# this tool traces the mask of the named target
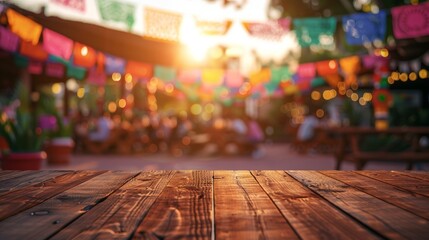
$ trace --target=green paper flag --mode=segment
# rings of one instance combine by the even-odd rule
[[[283,80],[287,80],[291,79],[292,74],[290,72],[288,67],[275,67],[271,68],[271,82],[277,83],[277,84],[279,83]]]
[[[29,61],[28,58],[19,54],[14,54],[14,61],[15,65],[21,68],[25,68],[29,65]]]
[[[86,69],[81,67],[72,66],[70,63],[67,67],[67,77],[74,78],[78,80],[82,80],[85,76],[86,72]]]
[[[297,19],[293,20],[294,27],[299,44],[303,47],[308,47],[312,45],[319,45],[328,46],[333,44],[333,35],[336,29],[336,19],[333,17],[329,18],[313,18]]]
[[[133,4],[121,3],[120,1],[110,0],[97,0],[100,13],[101,16],[103,20],[119,22],[123,22],[124,23],[128,26],[129,30],[131,30],[133,25],[134,25],[135,20],[134,18],[136,6],[132,5]]]
[[[176,69],[162,66],[156,65],[154,69],[154,77],[158,78],[163,81],[166,82],[174,82],[176,78]]]

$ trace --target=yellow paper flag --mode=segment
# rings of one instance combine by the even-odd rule
[[[352,57],[348,57],[340,59],[339,63],[342,70],[345,75],[345,81],[347,86],[349,86],[353,83],[356,83],[357,80],[356,75],[360,69],[360,58],[357,56],[350,56]]]
[[[208,69],[203,69],[202,74],[202,80],[203,84],[214,86],[218,86],[222,84],[223,82],[224,71],[222,69],[218,68],[206,68]]]
[[[22,15],[11,9],[8,9],[6,13],[11,30],[13,32],[19,36],[23,39],[30,42],[35,46],[38,42],[42,31],[42,27],[41,25]]]
[[[262,83],[269,82],[269,81],[271,78],[271,72],[270,68],[266,68],[262,69],[258,72],[252,73],[249,80],[252,85],[256,85]]]

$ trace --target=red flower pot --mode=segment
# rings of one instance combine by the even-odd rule
[[[2,169],[5,170],[40,170],[42,163],[42,162],[46,157],[46,153],[42,151],[41,152],[27,153],[15,153],[13,152],[5,154],[2,155]]]

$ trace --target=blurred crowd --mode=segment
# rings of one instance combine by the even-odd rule
[[[238,117],[223,116],[214,118],[209,121],[188,118],[186,114],[178,115],[162,115],[156,112],[124,119],[123,115],[111,115],[107,113],[101,112],[96,116],[80,117],[75,121],[74,138],[76,145],[76,151],[93,153],[95,154],[116,152],[122,154],[167,152],[175,156],[180,156],[186,154],[196,154],[204,149],[211,148],[211,154],[244,154],[259,158],[263,153],[259,146],[264,140],[264,133],[259,124],[255,119],[245,115]]]

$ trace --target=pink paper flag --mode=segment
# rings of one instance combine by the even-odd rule
[[[106,81],[106,73],[105,75],[104,71],[98,71],[94,68],[91,68],[89,71],[87,81],[89,83],[100,86],[104,85]]]
[[[48,76],[59,78],[62,78],[64,75],[64,69],[65,71],[64,65],[63,65],[59,63],[55,63],[47,62],[46,65],[45,74]]]
[[[378,57],[374,55],[366,55],[361,57],[363,67],[366,69],[373,69],[375,67],[377,59],[378,59]]]
[[[78,11],[84,12],[85,10],[85,0],[51,0],[51,1],[65,6],[73,9],[80,10]]]
[[[0,27],[0,48],[4,49],[4,50],[12,52],[16,52],[18,50],[19,42],[19,37],[7,29],[1,26]]]
[[[300,64],[298,68],[297,73],[299,78],[314,78],[316,74],[316,67],[314,63],[306,63],[304,64]]]
[[[230,71],[226,71],[225,76],[225,85],[228,87],[234,88],[235,87],[239,87],[242,85],[243,81],[243,77],[240,73],[239,71],[234,71],[228,70]]]
[[[194,83],[199,81],[201,77],[201,71],[196,69],[187,69],[179,71],[178,77],[178,81],[182,83],[190,83],[188,84]]]
[[[429,35],[429,2],[425,2],[418,5],[409,5],[392,8],[393,31],[396,38],[400,39],[417,37]]]
[[[43,65],[41,61],[30,60],[30,62],[28,66],[28,72],[31,74],[35,74],[39,75],[42,74],[43,69]]]
[[[45,28],[43,31],[43,46],[46,51],[51,54],[62,58],[66,60],[69,60],[73,50],[73,41],[70,39],[62,35],[51,30]]]

